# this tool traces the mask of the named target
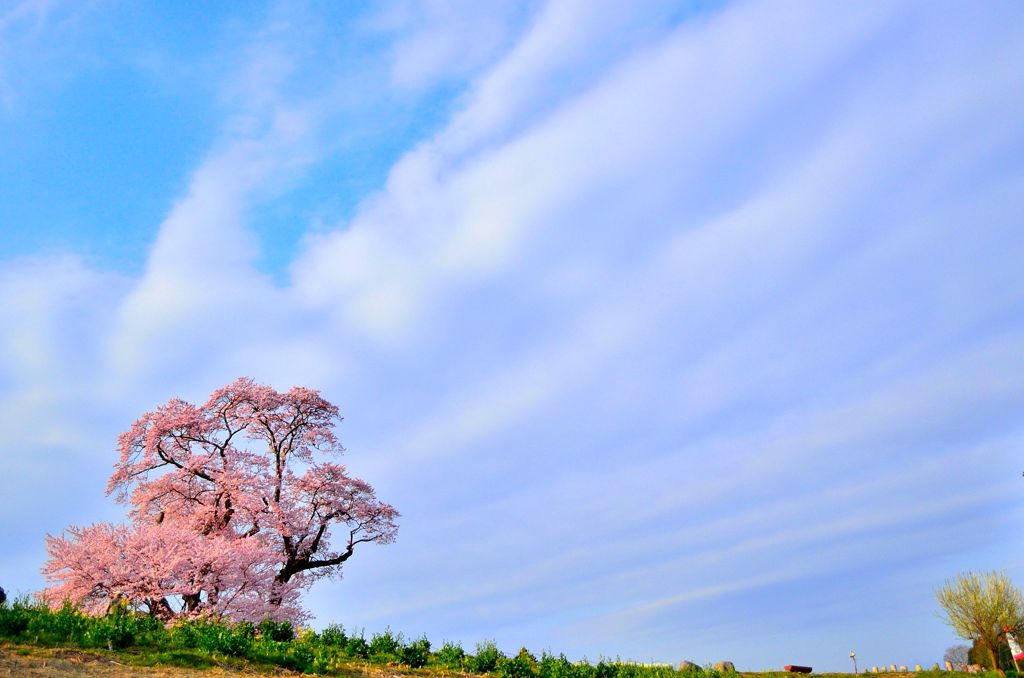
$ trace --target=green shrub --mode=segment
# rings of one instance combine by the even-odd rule
[[[464,650],[460,644],[447,641],[443,644],[441,649],[434,654],[434,658],[437,663],[448,668],[455,669],[459,669],[463,668],[466,657]]]
[[[346,646],[348,639],[344,631],[344,627],[338,624],[331,624],[324,629],[319,635],[319,642],[326,646],[343,648]]]
[[[562,653],[557,657],[545,652],[543,652],[537,670],[539,678],[576,678],[576,667]]]
[[[372,634],[369,644],[369,655],[372,660],[376,661],[385,662],[389,661],[396,662],[400,660],[404,644],[401,634],[395,634],[391,632],[390,628],[386,628],[384,632]]]
[[[72,642],[81,643],[92,621],[66,601],[57,612],[39,608],[33,609],[28,618],[28,624],[25,634],[34,639],[39,639],[45,643],[63,643]]]
[[[36,616],[41,609],[40,606],[33,605],[27,596],[21,596],[12,602],[8,600],[0,610],[0,636],[13,639],[26,632],[32,619]]]
[[[135,643],[135,626],[132,615],[123,605],[114,605],[106,616],[90,618],[81,636],[80,644],[87,647],[118,649],[127,647]]]
[[[250,622],[242,622],[231,626],[223,626],[217,635],[215,640],[217,651],[233,656],[246,656],[251,649],[256,637],[256,626]]]
[[[169,638],[172,644],[180,648],[198,648],[199,644],[198,635],[198,631],[194,620],[182,620],[173,624],[168,631]]]
[[[260,622],[258,629],[260,637],[267,638],[274,641],[281,642],[286,642],[294,639],[294,629],[292,625],[289,621],[276,622],[268,617]]]
[[[311,648],[313,654],[312,663],[312,670],[317,673],[335,673],[338,667],[339,647],[330,645],[318,644]]]
[[[253,624],[245,622],[230,624],[219,621],[203,619],[193,619],[180,622],[171,627],[170,634],[172,641],[182,647],[198,649],[213,653],[218,653],[239,657],[246,656],[250,651],[256,638],[256,628]]]
[[[359,636],[350,636],[347,641],[344,650],[345,655],[350,658],[368,659],[369,655],[369,645],[361,631]]]
[[[289,643],[284,650],[285,655],[281,665],[288,668],[308,673],[313,671],[313,666],[314,654],[313,650],[304,644],[294,643]]]
[[[653,678],[656,676],[661,676],[660,669],[649,667],[645,667],[631,663],[617,663],[617,678]]]
[[[74,644],[82,647],[97,648],[124,648],[145,641],[153,643],[166,635],[160,622],[147,615],[139,614],[122,605],[113,605],[107,615],[96,617],[88,616],[67,602],[57,611],[53,611],[42,605],[30,604],[24,600],[18,602],[8,610],[0,611],[12,613],[7,615],[0,614],[0,626],[5,627],[0,635],[12,637],[11,631],[20,630],[17,634],[43,644]]]
[[[618,674],[620,665],[606,662],[606,661],[602,659],[593,667],[593,671],[591,675],[594,678],[618,678]]]
[[[594,668],[585,657],[584,659],[577,663],[573,663],[574,674],[575,678],[593,678]]]
[[[499,674],[505,678],[531,678],[537,675],[537,660],[524,646],[516,656],[499,662]]]
[[[246,622],[232,624],[209,618],[182,620],[168,629],[155,617],[139,614],[116,604],[106,616],[92,618],[68,603],[56,612],[25,597],[0,606],[0,639],[104,648],[145,647],[147,651],[135,654],[135,663],[210,666],[216,664],[216,654],[243,657],[255,662],[306,672],[334,673],[345,670],[344,661],[352,659],[397,662],[419,669],[431,662],[451,669],[500,674],[500,678],[734,678],[708,668],[698,677],[695,672],[682,677],[671,668],[644,666],[603,659],[596,664],[570,662],[564,655],[542,654],[539,661],[523,647],[514,657],[506,657],[491,640],[476,645],[476,656],[467,656],[460,643],[447,642],[432,656],[430,642],[425,636],[407,643],[402,636],[388,629],[366,641],[363,631],[347,633],[341,625],[330,625],[319,634],[304,629],[298,636],[290,623],[266,619],[258,625]],[[925,672],[920,678],[940,678],[940,672]],[[980,678],[995,678],[992,674]],[[1006,678],[1020,678],[1014,674]]]
[[[430,642],[426,637],[422,637],[411,642],[401,649],[401,662],[412,668],[419,668],[425,666],[428,662],[430,658]]]
[[[314,651],[304,643],[287,641],[276,641],[264,636],[255,640],[247,656],[250,660],[305,672],[313,671]]]
[[[476,655],[472,657],[468,663],[470,669],[475,672],[480,673],[485,673],[493,671],[497,668],[500,660],[504,658],[504,654],[499,650],[493,641],[485,641],[476,645]]]

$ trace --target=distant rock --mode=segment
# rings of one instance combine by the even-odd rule
[[[970,664],[965,667],[966,673],[979,674],[983,672],[982,666],[975,664]]]
[[[730,661],[722,661],[714,664],[713,667],[715,670],[724,673],[734,673],[736,670],[734,664]]]
[[[4,590],[1,586],[0,589],[0,605],[4,604],[6,600],[6,595]]]
[[[680,662],[678,668],[679,672],[702,672],[703,670],[701,666],[689,660],[685,660]]]

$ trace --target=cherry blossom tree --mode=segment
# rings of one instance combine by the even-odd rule
[[[348,475],[345,467],[328,459],[344,452],[332,430],[340,419],[337,408],[313,390],[297,387],[283,393],[243,377],[217,391],[200,407],[175,398],[141,417],[118,440],[120,456],[106,489],[130,508],[131,527],[104,525],[68,529],[67,536],[47,538],[50,559],[43,572],[55,584],[42,594],[53,605],[67,598],[97,612],[119,598],[159,616],[210,613],[236,618],[294,618],[301,615],[297,596],[319,577],[339,576],[342,566],[362,543],[389,543],[396,538],[398,511],[377,499],[372,486]]]
[[[46,538],[50,559],[42,572],[58,583],[42,592],[42,598],[53,607],[58,607],[66,600],[73,601],[89,614],[104,614],[112,603],[121,601],[168,621],[181,615],[214,614],[255,621],[268,616],[276,620],[304,618],[304,612],[298,607],[299,587],[296,581],[281,591],[283,603],[270,604],[265,593],[272,586],[276,572],[275,553],[267,544],[255,539],[233,539],[226,535],[201,535],[167,521],[161,524],[114,525],[102,523],[83,528],[68,527],[66,536]]]

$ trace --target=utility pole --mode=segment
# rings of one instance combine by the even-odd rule
[[[858,674],[858,672],[856,660],[856,654],[854,650],[851,650],[849,654],[850,657],[853,662],[854,670],[854,674]]]

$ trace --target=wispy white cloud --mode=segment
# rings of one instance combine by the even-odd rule
[[[724,622],[713,606],[725,603],[752,619],[791,599],[777,592],[806,585],[811,606],[826,606],[829,588],[853,582],[881,593],[895,586],[909,558],[988,564],[992,539],[978,518],[1009,504],[992,529],[1004,527],[1020,509],[1012,494],[1024,391],[1018,266],[1024,247],[1016,226],[1024,169],[1009,150],[1021,145],[1022,89],[1011,87],[1023,56],[1011,6],[919,8],[882,2],[832,6],[747,2],[682,14],[674,3],[563,3],[506,8],[491,18],[460,4],[400,2],[359,26],[392,41],[364,79],[314,10],[277,5],[241,44],[222,84],[218,137],[165,217],[137,280],[92,270],[75,257],[3,264],[1,418],[23,431],[13,443],[100,460],[129,419],[174,394],[197,399],[236,374],[321,388],[351,417],[342,432],[353,461],[405,515],[401,540],[390,548],[362,553],[339,587],[324,585],[312,603],[321,617],[472,640],[495,635],[502,643],[569,643],[569,652],[670,652],[674,634],[700,635],[695,610],[730,632],[754,629],[756,621]],[[407,151],[349,221],[308,234],[284,284],[262,272],[253,216],[325,162],[342,158],[355,81],[370,101],[409,98],[464,82],[465,92],[443,129]],[[4,453],[4,471],[29,479],[39,466]],[[874,641],[938,647],[907,632]],[[964,38],[933,49],[951,30]],[[49,513],[67,523],[67,507]]]
[[[87,66],[89,61],[75,54],[75,38],[84,22],[97,6],[96,2],[67,3],[56,0],[17,0],[0,9],[0,103],[8,114],[14,111],[24,112],[28,108],[20,103],[25,95],[53,78],[62,79],[68,77],[69,73]],[[50,65],[59,61],[63,67],[58,69],[39,68],[40,64]]]
[[[517,27],[530,12],[535,3],[493,2],[486,5],[462,0],[400,0],[380,5],[366,23],[369,28],[393,37],[391,49],[391,82],[400,89],[422,90],[440,84],[449,84],[454,80],[471,76],[498,56],[511,42]]]
[[[647,541],[676,544],[666,533],[688,513],[704,523],[733,510],[726,498],[748,496],[763,513],[768,487],[824,483],[798,510],[738,528],[734,540],[775,525],[757,545],[794,540],[829,548],[804,571],[782,562],[778,576],[750,573],[766,555],[719,553],[741,563],[733,581],[755,585],[827,573],[859,548],[883,554],[896,543],[919,549],[950,540],[956,524],[972,525],[972,511],[993,508],[983,479],[999,468],[1008,489],[1007,445],[973,459],[963,447],[992,429],[988,413],[1017,411],[1022,397],[1015,353],[1019,327],[1001,333],[981,329],[1020,300],[1008,282],[1014,256],[1005,250],[982,271],[960,248],[1019,250],[1011,222],[1019,173],[981,184],[966,181],[1018,132],[1004,126],[988,127],[947,153],[947,142],[996,110],[1017,109],[1021,101],[999,84],[1010,72],[973,80],[961,64],[991,60],[1005,67],[1014,41],[969,45],[934,61],[916,78],[865,59],[866,46],[882,39],[914,68],[922,68],[926,31],[907,42],[897,31],[923,19],[890,6],[859,7],[856,19],[822,18],[830,30],[778,57],[763,6],[745,6],[696,26],[685,26],[546,118],[465,163],[439,145],[422,148],[395,172],[388,190],[344,233],[318,241],[314,258],[360,262],[324,299],[372,298],[376,275],[389,290],[406,288],[408,310],[452,303],[461,283],[487,281],[506,292],[507,312],[527,320],[527,298],[548,325],[529,325],[538,340],[504,357],[498,368],[445,389],[435,410],[379,443],[379,450],[406,449],[420,472],[440,463],[435,481],[467,465],[491,483],[529,478],[526,489],[484,511],[457,503],[450,518],[409,547],[428,550],[431,534],[475,535],[465,551],[439,553],[434,571],[451,573],[445,594],[402,595],[407,618],[438,614],[452,604],[473,617],[473,599],[522,600],[552,578],[548,562],[560,563],[599,598],[616,594],[587,568],[609,551],[623,553],[622,579],[644,579],[633,566],[649,553],[608,537],[641,529],[644,519],[671,516]],[[644,457],[666,458],[663,445],[617,459],[600,435],[689,436],[692,440],[666,462],[644,465]],[[560,265],[607,255],[610,242],[622,248],[597,265],[578,264],[570,313],[560,318],[552,295],[515,296],[545,280],[565,281]],[[965,486],[953,499],[932,499],[905,488],[916,480]],[[550,616],[588,604],[555,595],[532,612]],[[897,470],[901,490],[879,491],[862,474]],[[838,554],[827,537],[839,529],[866,534]],[[847,488],[845,515],[812,516]],[[921,456],[943,444],[944,463],[918,475]],[[625,523],[608,503],[608,494],[637,501]],[[595,433],[556,434],[558,417],[596,428]],[[447,330],[464,351],[486,328]],[[840,62],[857,66],[830,88],[824,84]],[[334,286],[325,267],[307,269],[310,280]],[[548,491],[520,467],[554,475]],[[596,478],[573,464],[612,465]],[[563,235],[543,226],[569,220],[576,226]],[[756,431],[735,437],[727,418],[739,415],[739,429]],[[638,395],[637,401],[605,393],[609,387]],[[391,578],[402,582],[415,576],[399,566]],[[549,425],[547,440],[523,432]],[[714,580],[697,591],[723,596]],[[967,238],[960,229],[966,219],[979,224]],[[693,92],[694,98],[658,96],[659,92]],[[927,539],[915,536],[918,522],[929,524]],[[558,554],[545,561],[545,547],[554,544]],[[402,324],[393,316],[387,328],[400,333]],[[745,148],[735,140],[761,137]],[[489,449],[488,463],[473,458]]]
[[[756,110],[750,103],[760,96],[779,97],[781,92],[798,86],[855,45],[856,30],[839,31],[839,21],[827,23],[838,35],[822,31],[778,53],[781,35],[757,34],[724,67],[715,61],[715,54],[746,39],[750,24],[762,20],[745,9],[719,19],[719,30],[693,34],[687,25],[674,38],[622,63],[601,83],[509,140],[507,124],[493,118],[472,134],[479,144],[489,137],[500,145],[482,157],[465,153],[467,141],[453,141],[465,126],[464,120],[478,115],[489,106],[515,113],[517,104],[507,102],[506,88],[481,86],[480,93],[438,138],[406,156],[392,171],[386,190],[369,202],[355,220],[339,232],[312,240],[308,255],[294,265],[298,290],[315,303],[340,297],[348,302],[348,320],[371,331],[394,333],[446,287],[511,267],[529,237],[541,237],[552,218],[570,209],[582,194],[616,186],[624,200],[645,198],[683,182],[715,146],[728,140],[735,127]],[[557,76],[582,56],[538,49],[528,57],[514,51],[494,69],[498,74],[506,67],[533,83]],[[724,95],[695,101],[659,93],[700,89],[710,67],[716,66],[716,81],[745,81],[761,59],[773,59],[781,66],[753,87],[729,88],[719,84]],[[522,42],[527,43],[544,33],[543,43],[577,43],[566,36],[582,28],[566,19],[570,11],[550,11],[535,24]],[[848,23],[879,21],[878,12],[861,11],[848,18]],[[704,123],[700,134],[672,125],[676,119]],[[621,183],[641,166],[646,180]],[[800,52],[823,51],[816,62]],[[531,96],[522,105],[533,110]],[[782,32],[786,23],[773,24]],[[631,105],[641,99],[646,106]]]
[[[0,98],[8,108],[12,104],[16,89],[11,81],[11,74],[6,64],[11,59],[11,55],[18,47],[18,43],[39,32],[49,13],[51,3],[44,0],[23,0],[4,10],[0,15]]]

